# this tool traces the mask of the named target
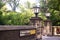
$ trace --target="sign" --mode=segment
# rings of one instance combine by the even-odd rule
[[[21,30],[20,32],[20,36],[23,36],[32,35],[36,34],[36,30]]]

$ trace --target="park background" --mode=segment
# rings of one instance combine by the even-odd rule
[[[0,25],[29,25],[30,21],[30,18],[33,17],[34,17],[34,13],[31,8],[35,5],[38,4],[42,4],[40,6],[44,7],[44,5],[43,0],[37,0],[33,1],[25,0],[27,1],[23,0],[24,1],[18,0],[0,0]],[[60,1],[58,0],[47,0],[48,4],[47,6],[48,6],[50,14],[51,12],[50,20],[52,21],[52,25],[55,26],[60,26]],[[38,16],[44,20],[46,20],[46,16],[45,18],[44,13],[45,12],[41,11]],[[8,5],[9,5],[9,6],[8,7]],[[10,10],[9,11],[9,9],[10,9]],[[18,10],[18,11],[17,12],[17,10]]]

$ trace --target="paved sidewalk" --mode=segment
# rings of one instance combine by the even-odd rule
[[[42,40],[60,40],[60,37],[54,36],[50,36],[52,37],[48,36],[42,36]]]

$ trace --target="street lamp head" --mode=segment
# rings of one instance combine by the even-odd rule
[[[50,16],[50,13],[45,13],[45,15],[49,20]]]
[[[35,16],[37,17],[40,10],[40,7],[38,6],[34,6],[33,9]]]
[[[34,6],[33,9],[34,13],[39,13],[40,7],[36,6]]]
[[[50,17],[50,13],[45,13],[45,16]]]

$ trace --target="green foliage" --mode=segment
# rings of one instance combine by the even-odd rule
[[[52,24],[55,26],[59,26],[60,24],[60,12],[56,10],[52,9],[50,10],[51,14],[50,20],[51,19],[52,20]]]
[[[47,0],[47,3],[49,4],[45,4],[43,0],[40,0],[40,6],[41,8],[42,6],[42,11],[40,12],[44,13],[45,11],[44,9],[43,11],[44,7],[46,7],[47,6],[51,14],[51,17],[50,18],[52,21],[53,26],[60,26],[60,1],[58,0]],[[42,14],[39,16],[42,17],[44,20],[45,18],[43,14]]]
[[[30,20],[29,20],[32,16],[31,11],[29,10],[25,10],[27,11],[20,13],[14,12],[10,12],[6,13],[8,12],[2,14],[0,18],[1,23],[0,21],[0,25],[1,25],[5,24],[3,25],[28,25]],[[2,18],[3,16],[3,19],[1,19]],[[3,24],[2,24],[2,23],[3,23]]]
[[[55,26],[60,26],[60,1],[58,0],[50,0],[48,4],[49,10],[50,8],[51,16],[52,24]]]
[[[3,25],[4,24],[2,20],[3,20],[2,12],[0,10],[0,24]]]
[[[3,4],[2,0],[0,0],[0,9],[4,6],[4,2]]]
[[[20,6],[20,10],[21,12],[20,13],[13,11],[6,11],[8,10],[4,7],[1,8],[1,10],[0,21],[0,25],[28,25],[31,17],[35,16],[34,15],[31,9],[29,8],[31,8],[31,4],[28,2],[27,1],[26,7],[25,7],[21,5]],[[45,18],[44,14],[40,13],[42,14],[39,14],[39,18],[40,17],[45,20]]]
[[[1,10],[4,5],[5,4],[1,1],[3,0],[0,0],[0,24],[3,25],[4,25],[3,19],[3,15],[1,14],[3,14],[2,10]]]
[[[47,19],[44,15],[44,13],[39,13],[39,15],[38,15],[41,19],[46,20]]]
[[[54,9],[55,10],[60,11],[60,1],[58,0],[51,0],[50,2],[49,0],[48,6],[50,9]]]
[[[22,6],[20,6],[21,12],[20,13],[13,11],[8,11],[4,5],[4,7],[2,6],[0,13],[0,25],[28,25],[31,17],[33,16],[33,13],[31,9],[30,8],[26,8]],[[28,3],[27,5],[29,6]]]

